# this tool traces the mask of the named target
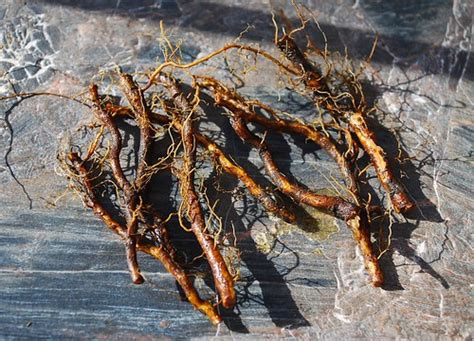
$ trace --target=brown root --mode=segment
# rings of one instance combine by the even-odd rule
[[[362,146],[369,156],[374,167],[380,182],[388,194],[394,208],[397,213],[404,213],[414,208],[415,204],[406,192],[404,188],[393,174],[393,172],[389,166],[385,152],[376,142],[374,134],[369,129],[364,118],[361,113],[355,113],[348,116],[349,125],[356,135]]]
[[[383,187],[388,194],[396,212],[401,213],[411,210],[415,205],[389,167],[385,153],[381,147],[376,143],[373,132],[368,127],[363,114],[359,109],[365,107],[365,100],[360,85],[355,81],[348,86],[354,89],[353,93],[345,95],[352,99],[351,101],[340,101],[336,95],[332,94],[325,78],[320,71],[315,68],[307,59],[301,51],[292,37],[285,34],[282,38],[277,41],[277,46],[283,53],[287,60],[300,69],[300,76],[305,86],[312,95],[316,106],[325,108],[333,115],[338,118],[342,116],[345,118],[350,128],[356,135],[364,150],[370,157],[372,164]],[[346,104],[352,102],[352,105],[348,108]],[[338,103],[343,103],[342,108]]]
[[[119,186],[124,191],[124,196],[122,199],[122,205],[126,207],[125,216],[127,223],[127,229],[126,252],[128,266],[132,277],[132,281],[136,284],[140,284],[144,282],[144,278],[141,274],[137,259],[136,250],[136,232],[138,227],[137,212],[137,201],[138,197],[136,191],[125,176],[120,161],[120,154],[122,147],[122,138],[118,129],[111,115],[103,108],[98,95],[98,89],[96,85],[90,86],[90,93],[91,99],[94,104],[94,112],[98,119],[106,126],[110,133],[112,141],[111,151],[109,158],[112,169],[113,175]]]
[[[182,169],[178,174],[180,185],[180,191],[186,206],[188,219],[191,224],[191,228],[203,250],[211,268],[214,278],[216,289],[222,301],[222,305],[227,308],[233,307],[236,300],[233,279],[229,272],[226,264],[215,243],[213,238],[206,233],[206,228],[204,216],[194,184],[196,149],[193,122],[193,116],[194,110],[188,101],[177,83],[169,77],[162,77],[161,80],[170,93],[175,103],[181,110],[181,116],[176,118],[180,123],[181,127],[180,131],[183,148],[183,160]]]
[[[258,114],[253,110],[251,105],[238,95],[227,88],[221,83],[214,79],[209,77],[204,77],[199,83],[200,86],[212,88],[214,92],[214,97],[216,101],[222,101],[225,106],[230,110],[238,108],[242,118],[249,122],[257,123],[267,128],[282,132],[298,134],[307,138],[319,146],[332,156],[339,166],[348,184],[349,191],[355,195],[358,195],[357,182],[351,165],[340,151],[332,138],[324,133],[315,129],[314,127],[294,120],[289,120],[278,117],[271,107],[258,101],[252,101],[252,104],[259,107],[272,114],[275,119],[270,119]]]
[[[383,276],[376,256],[373,250],[366,219],[361,218],[363,213],[360,208],[348,202],[342,198],[317,194],[297,184],[290,181],[279,169],[274,161],[265,141],[255,136],[248,128],[244,118],[251,117],[257,117],[257,114],[245,103],[241,97],[234,94],[221,85],[214,81],[207,79],[207,83],[200,84],[203,86],[207,85],[212,87],[214,92],[215,103],[228,109],[232,116],[231,123],[236,133],[242,140],[258,150],[265,167],[267,173],[277,187],[284,193],[295,200],[298,203],[304,203],[321,210],[345,221],[354,234],[354,238],[357,242],[363,254],[368,272],[371,276],[373,285],[378,286],[382,285],[383,281]],[[298,125],[291,125],[285,122],[285,127],[290,126],[297,127],[306,133],[311,130],[303,130],[302,126]]]
[[[163,246],[156,246],[146,239],[142,237],[137,240],[137,249],[152,256],[157,259],[162,263],[169,273],[173,275],[183,290],[190,303],[197,309],[207,316],[214,325],[220,323],[222,319],[217,312],[214,306],[207,301],[202,300],[194,287],[192,282],[189,277],[184,271],[173,259]],[[68,157],[72,170],[77,176],[76,180],[83,186],[84,199],[87,206],[91,208],[96,215],[104,222],[106,226],[117,234],[126,241],[128,238],[128,234],[125,228],[116,221],[100,202],[95,193],[92,181],[89,177],[89,171],[84,162],[77,153],[69,153]]]
[[[236,135],[258,152],[270,181],[283,197],[300,205],[309,205],[344,221],[350,229],[361,252],[373,286],[380,287],[384,280],[378,259],[387,249],[376,255],[372,244],[370,226],[375,213],[382,214],[382,207],[371,205],[372,198],[361,189],[364,183],[357,172],[363,154],[369,156],[382,187],[388,193],[395,212],[405,212],[416,206],[392,171],[386,153],[377,143],[374,133],[367,124],[367,117],[374,108],[368,108],[359,76],[362,70],[355,71],[347,55],[343,63],[335,63],[325,44],[324,53],[306,36],[309,45],[306,51],[299,48],[295,38],[298,32],[305,32],[307,22],[300,7],[293,3],[302,24],[294,30],[284,13],[280,14],[286,28],[280,38],[275,20],[275,44],[283,55],[283,59],[256,46],[232,43],[189,63],[181,63],[179,47],[172,44],[161,27],[165,61],[144,77],[143,84],[120,70],[110,78],[119,88],[128,103],[120,106],[108,96],[100,96],[97,85],[91,85],[89,91],[90,105],[64,95],[56,96],[81,102],[91,109],[97,122],[92,123],[93,135],[82,152],[81,146],[70,147],[67,156],[62,159],[75,190],[81,193],[85,204],[113,231],[125,241],[127,263],[133,282],[138,284],[144,281],[137,259],[137,250],[149,254],[160,261],[182,288],[190,303],[216,324],[222,321],[215,306],[209,302],[201,299],[191,279],[183,269],[169,236],[168,222],[175,216],[183,228],[193,233],[210,267],[220,305],[231,309],[236,303],[234,284],[238,276],[232,262],[239,258],[236,230],[231,232],[235,240],[231,253],[227,239],[231,234],[217,213],[217,203],[208,198],[204,181],[198,182],[202,164],[212,164],[217,178],[224,172],[239,180],[268,213],[293,224],[298,221],[296,214],[276,200],[242,165],[201,130],[200,120],[209,119],[212,113],[199,103],[207,98],[200,91],[211,94],[214,104],[227,112]],[[299,135],[323,149],[338,165],[346,185],[335,182],[342,190],[336,189],[337,195],[321,195],[292,180],[280,170],[272,155],[271,146],[265,140],[266,132]],[[263,58],[278,70],[277,81],[315,105],[315,122],[308,122],[283,111],[274,110],[272,103],[266,104],[257,99],[247,99],[211,75],[199,76],[192,73],[194,67],[201,66],[219,56],[224,56],[230,75],[239,81],[239,86],[245,85],[245,74],[257,68],[257,56]],[[178,182],[179,192],[175,207],[163,218],[161,210],[155,208],[151,197],[152,179],[156,173],[162,171]],[[139,142],[136,150],[123,145],[126,135],[117,127],[120,120],[133,120],[130,126],[139,131]],[[178,73],[192,80],[190,88],[195,91],[190,95],[183,91],[183,83],[175,78]],[[231,50],[241,57],[255,57],[236,67],[232,66]],[[151,153],[160,143],[164,143],[166,154],[160,157]],[[252,132],[249,123],[264,129],[265,135],[261,138]],[[50,93],[8,95],[0,99],[23,98]],[[129,167],[121,166],[125,153],[136,162]],[[106,208],[112,204],[116,213]],[[374,52],[375,44],[366,62]]]

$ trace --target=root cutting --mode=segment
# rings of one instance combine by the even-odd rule
[[[391,168],[386,152],[376,141],[375,134],[368,123],[367,116],[378,111],[367,103],[365,91],[359,78],[362,70],[354,70],[346,58],[342,64],[324,45],[324,52],[318,49],[305,31],[311,20],[305,18],[302,7],[295,6],[302,25],[293,30],[287,17],[280,13],[283,36],[279,36],[280,30],[274,15],[276,52],[240,43],[232,43],[189,63],[180,63],[178,50],[167,37],[161,24],[165,60],[139,82],[131,75],[118,70],[111,71],[112,87],[122,93],[123,100],[113,101],[111,96],[101,95],[97,84],[90,85],[88,102],[72,97],[47,93],[15,94],[0,98],[6,100],[43,95],[51,95],[78,101],[91,109],[94,120],[90,126],[95,135],[83,146],[77,143],[58,156],[74,190],[80,194],[84,202],[124,243],[127,263],[133,283],[139,284],[145,282],[137,258],[137,250],[146,253],[160,261],[181,287],[189,302],[215,324],[221,321],[217,305],[230,309],[236,304],[235,275],[239,271],[229,267],[228,254],[239,255],[235,250],[229,251],[227,238],[232,227],[226,226],[207,196],[202,173],[206,166],[214,167],[216,176],[226,173],[238,180],[268,214],[295,225],[299,218],[288,205],[309,205],[345,222],[360,250],[372,285],[376,287],[383,285],[383,275],[371,239],[371,215],[383,209],[371,205],[371,196],[365,197],[361,188],[368,185],[359,179],[362,155],[366,154],[395,211],[402,214],[416,206]],[[257,72],[257,58],[263,59],[277,70],[278,80],[290,91],[306,97],[310,106],[314,105],[314,121],[303,120],[296,112],[275,110],[273,103],[264,103],[258,99],[245,97],[211,73],[200,74],[192,69],[222,57],[227,66],[232,54],[243,57],[253,56]],[[279,167],[272,154],[272,146],[267,137],[274,133],[297,135],[325,151],[337,164],[345,184],[337,184],[342,190],[336,195],[322,195],[285,174]],[[213,121],[216,112],[227,117],[234,132],[227,139],[238,138],[257,151],[265,169],[265,176],[273,188],[266,188],[218,141],[213,140],[205,130],[206,123]],[[172,243],[173,227],[180,226],[193,235],[198,242],[214,283],[217,299],[213,302],[202,299],[194,286],[189,262],[184,261]],[[153,179],[159,173],[165,173],[177,183],[179,194],[173,201],[175,205],[171,212],[159,207],[150,193],[155,185]],[[227,76],[236,78],[242,87],[249,69],[247,60],[243,71],[233,64]],[[126,126],[135,130],[136,147],[132,148],[125,143]],[[301,33],[307,39],[306,52],[298,46],[297,37]],[[253,126],[264,130],[263,136],[255,134]],[[375,43],[365,63],[369,63],[375,48]]]

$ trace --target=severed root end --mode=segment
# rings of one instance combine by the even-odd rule
[[[126,246],[127,260],[128,266],[132,280],[133,284],[141,284],[145,281],[142,275],[141,274],[139,266],[138,266],[136,250],[136,241],[133,240],[129,237],[126,242]]]
[[[138,284],[143,284],[145,281],[144,277],[142,276],[140,272],[133,271],[132,273],[131,271],[132,282],[135,284],[140,285]]]
[[[199,311],[207,316],[213,325],[217,325],[222,322],[222,318],[217,312],[215,308],[210,302],[206,301],[204,302],[195,308],[199,310]]]
[[[136,271],[132,272],[131,273],[132,281],[133,283],[138,285],[144,283],[145,281],[143,276],[138,272],[134,272]]]
[[[134,269],[135,270],[130,270],[130,273],[132,278],[132,282],[137,285],[143,284],[145,281],[144,277],[141,274],[139,268],[138,271]]]
[[[415,208],[416,204],[410,199],[406,193],[402,191],[398,191],[391,196],[391,200],[394,208],[397,213],[404,213],[409,211]]]
[[[221,303],[224,308],[231,309],[235,306],[236,302],[236,296],[235,291],[233,287],[233,283],[230,283],[228,287],[226,293],[220,293]]]
[[[368,128],[364,116],[359,112],[348,114],[350,127],[355,133],[364,149],[369,156],[382,186],[389,195],[391,201],[394,208],[397,213],[403,213],[408,211],[415,207],[415,204],[408,195],[399,181],[394,175],[392,170],[389,166],[385,151],[377,144],[374,133]]]
[[[356,240],[363,255],[364,259],[365,266],[371,278],[371,282],[374,287],[379,287],[383,285],[384,281],[383,274],[380,267],[378,260],[373,251],[372,244],[370,239],[370,235],[366,218],[363,211],[359,214],[351,218],[346,221],[347,225],[351,228],[355,240]]]

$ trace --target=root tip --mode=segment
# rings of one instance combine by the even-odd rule
[[[373,280],[371,284],[372,284],[372,286],[377,288],[382,286],[384,283],[383,279],[375,279],[377,280]]]
[[[416,207],[416,203],[411,200],[406,194],[402,193],[397,193],[392,199],[393,204],[394,208],[397,213],[405,213],[410,211]]]
[[[138,285],[144,283],[145,281],[144,277],[141,275],[139,274],[135,276],[132,279],[133,283]]]
[[[236,303],[236,299],[235,292],[233,292],[232,295],[228,295],[228,296],[222,298],[222,302],[221,303],[224,308],[230,309],[234,307]]]

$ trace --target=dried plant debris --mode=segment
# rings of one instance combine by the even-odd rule
[[[377,253],[373,245],[370,225],[374,219],[390,212],[405,213],[415,205],[391,169],[386,153],[376,140],[366,118],[378,110],[369,105],[360,80],[363,68],[370,60],[370,55],[358,70],[347,58],[317,47],[305,33],[308,22],[301,8],[297,8],[302,25],[294,30],[284,14],[280,14],[281,26],[274,17],[275,31],[274,47],[267,50],[236,41],[190,63],[182,63],[179,57],[179,46],[174,46],[162,29],[162,47],[166,60],[150,72],[132,76],[117,68],[90,85],[87,98],[82,101],[91,111],[92,123],[85,127],[91,138],[68,146],[58,156],[74,191],[80,194],[86,206],[123,240],[128,267],[133,283],[139,284],[145,282],[136,256],[139,250],[159,260],[179,284],[190,303],[216,324],[221,321],[217,305],[231,309],[236,303],[235,283],[240,270],[235,266],[240,256],[234,239],[214,204],[207,197],[203,179],[204,169],[211,169],[214,175],[234,178],[243,185],[246,193],[231,192],[233,196],[241,195],[252,196],[268,214],[290,224],[298,224],[298,216],[288,204],[310,207],[341,220],[347,225],[360,249],[373,286],[380,287],[384,281],[378,258],[383,251]],[[312,190],[285,174],[274,158],[275,148],[266,138],[273,133],[299,136],[323,150],[338,166],[345,185],[339,185],[334,192]],[[275,104],[247,96],[230,85],[229,78],[243,86],[247,73],[257,73],[262,62],[272,66],[276,74],[275,90],[285,89],[298,95],[312,105],[313,116],[303,118],[297,114],[277,109]],[[175,248],[170,237],[177,229],[192,233],[203,251],[201,256],[208,264],[218,298],[215,302],[201,298],[194,285],[192,267]],[[264,171],[258,178],[248,169],[204,128],[202,123],[216,120],[215,116],[232,127],[227,133],[226,139],[240,139],[260,156]],[[381,185],[388,195],[388,210],[371,204],[370,196],[360,188],[369,184],[360,177],[364,154],[370,161]],[[174,180],[179,188],[177,197],[173,197],[174,211],[170,213],[158,205],[152,193],[160,190],[153,181],[154,177],[164,173]],[[220,69],[213,73],[209,64],[224,60],[229,69],[225,72]],[[18,93],[4,98],[27,97],[49,93]],[[124,125],[135,131],[135,144],[130,148],[130,134]],[[274,188],[260,184],[263,176]],[[298,42],[302,35],[307,43]],[[379,246],[388,243],[378,240]],[[106,88],[104,78],[109,80]]]

